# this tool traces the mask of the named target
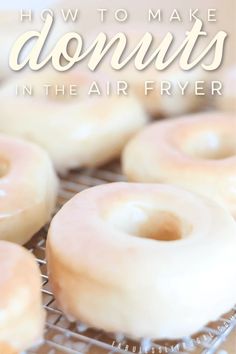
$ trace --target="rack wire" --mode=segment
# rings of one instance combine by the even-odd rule
[[[86,327],[82,324],[71,323],[57,307],[47,276],[47,266],[45,256],[45,246],[48,227],[47,225],[31,240],[27,246],[31,252],[33,252],[37,259],[41,269],[43,282],[42,287],[43,301],[47,314],[47,321],[43,343],[26,353],[31,354],[110,354],[114,353],[125,354],[138,354],[142,353],[159,354],[167,354],[172,353],[185,354],[189,353],[200,354],[214,354],[225,340],[236,327],[236,307],[231,310],[228,314],[221,318],[216,322],[210,324],[203,328],[201,332],[191,337],[181,339],[179,342],[172,342],[164,341],[151,343],[145,340],[140,343],[132,342],[120,335],[114,335]],[[98,169],[88,169],[71,173],[61,180],[61,186],[58,200],[57,211],[67,201],[77,193],[89,187],[106,183],[125,180],[120,171],[119,162],[115,162],[105,167]]]

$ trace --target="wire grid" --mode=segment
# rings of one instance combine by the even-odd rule
[[[70,322],[57,307],[48,281],[45,254],[45,246],[48,227],[47,225],[36,235],[28,245],[28,247],[36,256],[41,269],[43,281],[42,291],[43,295],[43,301],[47,314],[47,320],[44,341],[40,346],[29,351],[28,354],[61,354],[65,353],[72,354],[110,354],[114,353],[127,354],[141,353],[160,354],[176,353],[183,354],[189,353],[200,354],[214,354],[219,347],[229,335],[236,327],[236,307],[225,316],[203,328],[201,332],[190,338],[183,338],[179,343],[166,341],[152,343],[149,349],[145,346],[145,340],[140,343],[132,342],[118,335],[117,336],[90,328],[86,328],[83,324],[75,324]],[[84,189],[97,185],[112,182],[124,181],[125,180],[120,171],[120,167],[119,162],[115,162],[105,167],[98,169],[88,169],[76,172],[72,172],[64,178],[61,179],[61,186],[58,201],[57,210],[59,210],[63,204],[76,194]]]

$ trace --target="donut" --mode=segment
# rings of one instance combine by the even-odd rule
[[[216,104],[216,108],[223,111],[230,112],[236,112],[236,66],[232,66],[223,73],[222,77],[222,81],[224,86],[224,90],[222,96],[217,97]]]
[[[111,183],[86,190],[78,194],[65,204],[52,220],[48,235],[46,250],[50,280],[58,304],[68,317],[105,331],[122,333],[134,339],[145,338],[155,339],[168,338],[172,339],[190,335],[198,331],[201,327],[227,311],[235,304],[236,288],[233,281],[236,276],[236,261],[235,257],[236,237],[236,225],[231,215],[223,208],[213,201],[175,186],[159,184]]]
[[[217,112],[215,113],[205,113],[168,120],[152,124],[137,135],[128,143],[123,152],[122,161],[122,168],[129,181],[137,182],[160,183],[168,183],[178,185],[211,198],[226,207],[232,214],[236,216],[236,148],[235,140],[236,124],[236,117],[233,115]]]
[[[27,142],[0,134],[0,187],[0,240],[12,241],[21,244],[25,243],[43,226],[48,222],[54,209],[56,199],[58,183],[52,164],[46,152],[37,146]]]
[[[57,171],[64,175],[69,169],[87,167],[94,167],[102,165],[119,156],[127,141],[145,125],[148,119],[146,114],[136,98],[131,96],[96,97],[84,98],[83,86],[91,82],[91,74],[88,78],[85,71],[84,73],[75,77],[75,73],[71,76],[72,82],[82,82],[81,90],[82,88],[81,98],[68,100],[58,99],[53,94],[46,97],[40,94],[28,97],[9,95],[9,87],[4,89],[0,94],[1,115],[0,118],[0,132],[21,137],[36,143],[46,149],[52,160]],[[52,83],[64,82],[59,73],[58,76],[49,76],[47,82],[44,75],[44,79],[38,77],[37,82]],[[66,82],[70,82],[70,77],[61,76],[68,79]],[[36,80],[35,75],[32,80]]]
[[[0,241],[0,266],[1,270],[0,279],[0,351],[1,354],[16,354],[30,347],[39,343],[42,339],[45,320],[45,312],[42,307],[41,286],[41,281],[39,269],[33,256],[27,250],[20,246],[6,241]]]

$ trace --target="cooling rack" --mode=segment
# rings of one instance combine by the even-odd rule
[[[137,343],[129,341],[120,334],[114,335],[86,327],[85,325],[79,323],[75,324],[70,322],[57,307],[48,281],[45,256],[45,245],[48,225],[36,235],[27,246],[36,256],[41,269],[43,281],[42,291],[43,295],[43,301],[47,314],[47,321],[43,343],[26,353],[28,354],[110,354],[114,353],[127,354],[142,354],[140,353],[161,354],[175,353],[184,354],[190,353],[199,354],[214,354],[225,340],[236,327],[236,307],[226,315],[222,317],[216,322],[209,324],[201,330],[201,332],[191,337],[181,339],[179,342],[157,342],[151,343],[147,339]],[[120,171],[119,162],[115,162],[105,167],[98,169],[88,169],[71,173],[61,180],[61,186],[58,200],[57,211],[68,200],[83,189],[97,185],[112,182],[125,180]]]

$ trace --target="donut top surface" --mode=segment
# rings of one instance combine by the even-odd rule
[[[35,203],[40,202],[42,198],[42,194],[44,193],[44,186],[41,182],[45,174],[44,168],[52,169],[50,161],[47,154],[39,147],[35,145],[25,141],[5,135],[0,134],[0,208],[0,212],[6,214],[14,209],[14,211],[26,208],[32,204],[32,195],[34,195]]]
[[[40,279],[40,273],[33,256],[26,250],[20,246],[15,244],[4,241],[0,241],[0,266],[1,270],[0,283],[0,314],[1,312],[0,321],[0,329],[1,327],[1,322],[5,321],[4,311],[7,307],[11,305],[13,298],[8,294],[14,294],[16,300],[20,303],[22,298],[25,303],[34,301],[30,289],[39,288],[41,284]],[[11,308],[13,312],[17,312],[17,302],[15,308]],[[34,277],[36,273],[39,277]]]
[[[205,164],[218,165],[223,163],[227,165],[230,158],[236,158],[236,142],[235,138],[236,124],[236,116],[228,114],[218,113],[203,113],[174,119],[170,119],[160,122],[155,123],[147,127],[134,138],[133,143],[136,140],[144,142],[143,149],[147,147],[150,151],[152,147],[156,149],[151,152],[154,153],[168,150],[174,154],[176,160],[181,158],[184,161],[188,162],[194,158],[194,163]]]
[[[236,142],[235,138],[236,130],[236,116],[218,112],[213,113],[205,113],[187,116],[174,119],[170,119],[152,124],[135,136],[127,145],[124,150],[122,158],[123,171],[130,181],[135,182],[158,182],[177,185],[208,197],[223,205],[228,208],[233,215],[236,215]]]
[[[152,257],[150,263],[147,254],[153,255],[157,254],[164,264],[171,262],[178,268],[184,270],[188,263],[194,257],[197,265],[201,251],[207,258],[213,245],[220,251],[222,241],[236,243],[234,236],[235,226],[230,215],[223,213],[220,207],[209,200],[193,194],[183,189],[167,185],[113,183],[109,185],[95,187],[80,193],[65,204],[52,221],[49,232],[48,245],[60,257],[62,262],[83,269],[90,262],[90,270],[96,272],[101,262],[116,270],[119,263],[119,273],[125,276],[129,273],[122,266],[124,258],[135,257],[138,263],[146,268],[154,266]],[[229,228],[229,233],[222,231],[222,223],[224,219]],[[186,253],[183,261],[181,253],[184,249]],[[214,210],[214,218],[218,215],[215,221],[212,217],[212,210]],[[161,271],[165,272],[168,268],[163,267]],[[105,268],[102,276],[107,276]],[[155,256],[157,264],[157,268],[159,261]]]
[[[41,281],[40,272],[34,257],[29,251],[18,245],[4,241],[0,241],[0,329],[0,354],[16,354],[27,348],[42,339],[45,317],[45,313],[42,304]]]

